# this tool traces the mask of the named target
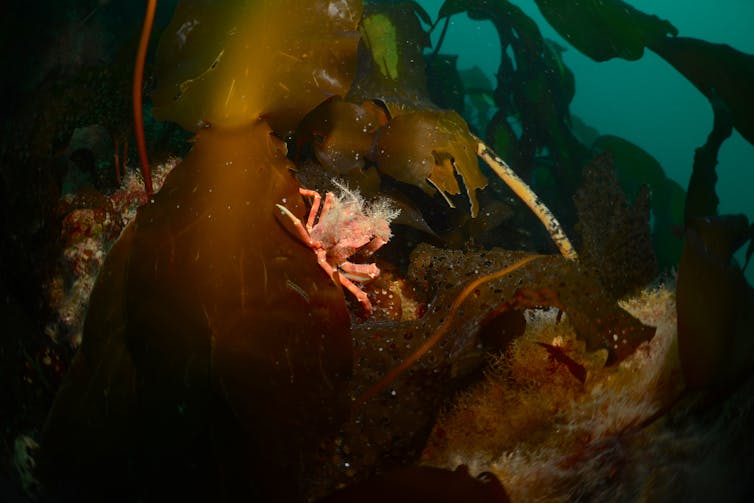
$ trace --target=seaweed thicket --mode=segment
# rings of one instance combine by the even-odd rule
[[[578,77],[563,63],[562,52],[512,0],[445,0],[434,21],[417,2],[343,0],[163,1],[156,10],[156,41],[142,40],[142,55],[133,71],[143,10],[113,2],[79,1],[44,18],[62,20],[27,48],[41,63],[25,57],[14,80],[3,80],[3,112],[0,176],[0,312],[6,325],[0,347],[0,376],[10,391],[0,401],[2,465],[28,496],[100,500],[116,491],[125,499],[270,499],[292,501],[433,498],[506,501],[508,494],[598,498],[623,457],[604,445],[636,446],[683,414],[702,419],[730,406],[754,370],[754,292],[732,254],[746,246],[746,262],[754,252],[754,226],[744,215],[719,215],[715,185],[718,152],[734,128],[754,143],[754,57],[729,46],[680,36],[673,24],[618,0],[535,0],[546,20],[571,46],[595,61],[636,60],[652,50],[707,97],[715,113],[707,142],[697,150],[687,189],[672,181],[652,156],[623,137],[578,135],[570,109]],[[367,245],[350,246],[355,227],[331,229],[355,265],[333,255],[294,227],[297,218],[307,223],[308,195],[340,191],[396,210],[389,243],[362,238]],[[476,70],[456,69],[457,58],[429,36],[460,14],[493,22],[502,50],[494,84]],[[582,489],[572,480],[528,494],[516,482],[517,457],[500,469],[499,458],[528,447],[540,449],[529,460],[546,465],[541,452],[558,453],[561,465],[585,473],[606,460]],[[21,29],[8,25],[2,59],[16,62]],[[677,268],[675,293],[645,292]],[[346,278],[364,291],[374,310],[343,293]],[[136,185],[137,145],[147,187]],[[608,427],[583,418],[607,409]],[[556,434],[572,418],[572,436]],[[484,432],[462,426],[471,416]],[[148,166],[158,166],[152,187]]]

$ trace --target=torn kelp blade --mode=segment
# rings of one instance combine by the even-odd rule
[[[475,217],[479,207],[476,196],[476,190],[486,187],[488,179],[480,172],[477,157],[477,142],[462,117],[453,111],[423,110],[403,113],[391,119],[386,126],[378,131],[373,151],[373,155],[380,172],[402,182],[418,186],[431,195],[436,189],[452,207],[453,205],[449,197],[460,194],[461,190],[456,175],[462,180],[469,202],[471,215]]]

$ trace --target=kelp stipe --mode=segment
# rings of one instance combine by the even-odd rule
[[[144,130],[143,113],[143,102],[142,98],[143,90],[143,79],[144,69],[151,30],[153,25],[157,4],[157,0],[148,0],[144,21],[140,38],[136,60],[134,67],[134,74],[132,88],[132,103],[134,118],[134,131],[137,142],[137,147],[143,175],[146,195],[148,199],[152,196],[153,190]]]

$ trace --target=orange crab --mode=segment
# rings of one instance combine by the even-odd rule
[[[375,263],[355,263],[348,260],[354,255],[369,256],[389,241],[391,236],[390,223],[399,215],[399,210],[392,207],[387,200],[380,199],[368,204],[358,192],[350,189],[345,185],[335,181],[335,185],[341,190],[339,195],[327,191],[323,204],[319,192],[301,187],[299,191],[303,196],[314,198],[305,224],[281,203],[276,205],[281,212],[291,220],[301,240],[315,252],[319,264],[328,275],[352,293],[362,305],[367,314],[372,312],[372,306],[367,295],[356,283],[364,283],[372,280],[380,274],[380,270]]]

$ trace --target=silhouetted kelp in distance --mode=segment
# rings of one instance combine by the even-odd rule
[[[538,0],[538,4],[548,21],[568,40],[582,52],[597,61],[620,57],[631,60],[640,58],[645,47],[658,54],[682,74],[708,98],[714,113],[714,123],[706,144],[697,149],[684,210],[685,243],[679,264],[677,288],[679,350],[686,383],[689,389],[703,392],[708,400],[720,400],[733,391],[754,370],[754,349],[751,335],[754,331],[754,292],[731,255],[748,242],[746,266],[754,250],[754,225],[743,215],[718,215],[715,191],[717,152],[734,127],[749,143],[754,143],[754,100],[754,56],[743,53],[727,45],[678,36],[677,30],[668,22],[635,10],[620,0],[605,2],[589,1],[565,6],[566,2]],[[656,168],[641,174],[633,167],[624,179],[644,179],[655,193],[655,201],[667,201],[669,195],[680,193],[678,188],[663,181]],[[655,217],[666,215],[663,220],[678,223],[680,204],[673,202],[669,213],[653,206]],[[611,28],[599,31],[587,29],[594,22]],[[665,236],[669,235],[666,222],[662,226]],[[641,162],[638,166],[651,166],[652,162]],[[670,200],[679,200],[675,195]]]
[[[619,308],[597,279],[581,272],[579,264],[555,256],[536,259],[518,252],[457,252],[415,247],[410,260],[410,283],[427,293],[419,319],[369,319],[352,324],[342,290],[323,273],[310,250],[299,243],[273,209],[280,202],[301,218],[306,213],[282,139],[295,130],[313,152],[321,170],[353,181],[375,168],[387,186],[395,179],[432,194],[437,190],[451,206],[464,185],[471,215],[486,207],[475,193],[487,183],[475,159],[478,146],[458,113],[439,110],[428,98],[420,65],[405,63],[422,59],[417,31],[406,38],[401,31],[416,21],[416,4],[370,6],[362,18],[360,1],[332,2],[327,10],[292,0],[276,2],[227,2],[229,14],[205,5],[182,3],[159,48],[155,113],[197,132],[194,148],[114,246],[93,294],[82,349],[48,419],[41,463],[51,487],[77,494],[95,494],[127,479],[136,495],[152,497],[183,492],[189,496],[274,495],[280,501],[327,493],[337,484],[363,477],[415,459],[436,414],[453,389],[485,363],[475,351],[479,332],[506,313],[547,306],[561,308],[591,349],[606,349],[611,364],[628,356],[654,333]],[[567,74],[550,86],[566,95],[533,111],[533,102],[520,93],[516,105],[536,129],[525,130],[518,156],[533,162],[540,140],[565,162],[560,173],[567,198],[575,192],[588,151],[575,140],[567,125]],[[390,368],[416,358],[424,341],[438,344],[405,378],[392,382],[392,392],[378,394],[349,417],[350,402]],[[351,470],[320,458],[343,445],[331,440],[340,431],[356,461]],[[534,76],[556,60],[538,44],[533,57]],[[513,6],[503,1],[508,10],[495,26],[527,22]],[[502,279],[504,268],[523,259],[530,262]],[[101,485],[65,487],[84,475]],[[378,438],[387,425],[395,425],[386,442]],[[364,119],[370,125],[360,134],[350,135]],[[503,113],[491,122],[506,131]],[[238,22],[246,26],[223,39]],[[359,20],[364,42],[357,50]],[[523,78],[517,85],[522,94],[528,84]],[[525,41],[538,43],[533,29]],[[443,15],[455,13],[447,1]],[[318,469],[331,478],[317,480]],[[414,206],[432,208],[422,199]]]
[[[731,134],[735,118],[725,102],[712,94],[710,98],[714,114],[714,124],[706,143],[696,151],[685,209],[686,241],[678,272],[677,287],[679,351],[686,384],[690,389],[703,392],[707,401],[716,401],[727,397],[754,369],[754,289],[746,281],[742,271],[732,258],[733,254],[748,241],[745,268],[754,252],[754,225],[743,215],[718,215],[717,207],[719,201],[715,191],[717,157],[720,146]]]
[[[639,59],[645,46],[658,54],[682,74],[709,99],[714,113],[714,124],[706,144],[697,150],[684,210],[685,244],[679,264],[677,290],[679,350],[686,383],[689,388],[703,391],[711,398],[723,398],[751,374],[754,364],[754,317],[754,292],[733,260],[732,254],[748,241],[747,264],[754,249],[754,225],[743,215],[718,216],[715,190],[717,153],[734,126],[750,143],[754,143],[754,100],[754,56],[743,53],[725,44],[717,44],[686,37],[677,37],[678,32],[670,23],[637,11],[619,0],[596,5],[603,2],[583,2],[564,9],[562,1],[537,0],[542,12],[558,31],[582,52],[598,61],[616,57]],[[584,28],[597,19],[600,25],[614,28],[598,32]],[[661,201],[668,190],[658,190],[658,182],[647,179]]]
[[[576,222],[571,198],[580,185],[581,169],[595,152],[607,151],[613,154],[621,183],[631,199],[636,198],[639,185],[648,184],[653,194],[651,202],[654,221],[653,240],[661,269],[677,267],[682,252],[682,240],[673,237],[673,230],[683,228],[683,189],[665,176],[659,164],[648,154],[626,140],[609,136],[601,137],[591,145],[582,145],[571,131],[568,108],[573,95],[573,77],[550,42],[543,39],[536,25],[515,5],[508,1],[471,0],[448,0],[440,10],[440,17],[466,12],[472,19],[487,19],[493,22],[499,34],[502,50],[496,90],[490,96],[499,108],[486,125],[485,139],[504,157],[508,159],[565,223],[567,229]],[[643,13],[620,0],[603,1],[591,0],[575,3],[562,0],[537,0],[537,5],[550,24],[578,50],[598,62],[616,58],[638,60],[648,48],[667,60],[709,98],[714,91],[733,113],[735,128],[752,143],[750,118],[754,116],[753,101],[747,98],[754,93],[754,65],[751,55],[744,54],[728,46],[677,36],[677,29],[667,21]],[[523,130],[517,135],[510,124],[516,120]]]

